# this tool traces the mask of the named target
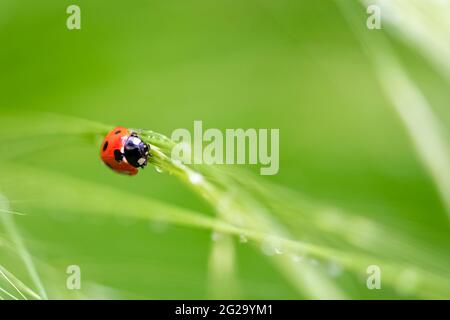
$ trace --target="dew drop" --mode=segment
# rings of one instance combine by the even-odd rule
[[[189,181],[194,184],[198,184],[202,182],[203,180],[203,176],[198,173],[194,172],[189,174]]]
[[[278,255],[282,254],[283,252],[281,245],[276,240],[272,239],[267,239],[262,242],[261,249],[264,254],[269,256]]]
[[[283,249],[280,247],[275,247],[274,249],[275,253],[279,255],[283,254]]]
[[[155,171],[159,173],[162,173],[163,171],[160,167],[156,166],[155,167]]]
[[[242,243],[247,243],[248,241],[248,239],[245,235],[241,234],[239,238],[239,242]]]

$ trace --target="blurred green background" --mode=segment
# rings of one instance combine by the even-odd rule
[[[10,210],[26,214],[13,216],[18,233],[2,227],[0,234],[0,264],[38,294],[40,282],[49,298],[107,298],[194,299],[223,298],[272,299],[335,298],[325,289],[317,293],[313,288],[329,282],[346,298],[450,298],[449,212],[445,199],[450,195],[448,157],[450,118],[449,68],[436,68],[449,45],[448,2],[429,4],[429,10],[386,12],[386,17],[402,18],[383,21],[383,30],[368,30],[365,4],[352,1],[244,0],[190,0],[113,2],[109,1],[24,1],[2,0],[0,7],[0,156],[0,192],[9,199]],[[192,128],[194,120],[202,120],[205,128],[280,128],[280,170],[277,175],[255,178],[284,188],[281,194],[292,192],[306,197],[318,207],[342,209],[346,231],[361,228],[358,218],[374,223],[392,238],[378,239],[380,246],[351,239],[352,249],[340,245],[337,235],[311,220],[299,221],[297,230],[291,230],[292,238],[365,256],[369,262],[381,256],[396,265],[380,291],[366,288],[366,268],[347,269],[330,259],[306,261],[319,273],[295,283],[261,252],[259,244],[232,239],[233,254],[221,258],[232,265],[223,276],[234,281],[233,289],[222,288],[221,271],[214,271],[212,230],[140,219],[124,210],[122,215],[98,215],[102,205],[91,200],[97,195],[108,204],[110,196],[127,208],[130,194],[149,200],[148,205],[137,208],[132,202],[129,208],[164,216],[165,212],[151,201],[215,218],[215,209],[176,178],[149,168],[132,178],[112,174],[98,159],[99,141],[87,135],[66,135],[67,128],[78,127],[72,117],[106,124],[149,129],[169,135],[176,128]],[[79,264],[82,272],[82,289],[74,292],[66,288],[66,267]],[[66,29],[66,7],[74,3],[81,7],[81,30]],[[409,102],[417,91],[425,97],[427,112],[408,118]],[[15,236],[19,235],[37,270],[38,281],[27,271]],[[426,38],[440,45],[430,57],[420,40]],[[63,115],[62,120],[38,120],[40,112]],[[422,29],[417,15],[434,23],[432,28]],[[408,19],[417,29],[401,29],[402,19]],[[385,70],[403,72],[408,77],[399,80]],[[410,8],[420,9],[423,1],[409,1]],[[3,278],[0,287],[17,295]],[[435,276],[441,288],[426,282]],[[431,153],[425,146],[433,146],[441,152]],[[256,166],[245,169],[257,176]],[[362,230],[370,238],[371,228]],[[431,113],[436,121],[426,121]],[[331,220],[329,228],[338,228]]]

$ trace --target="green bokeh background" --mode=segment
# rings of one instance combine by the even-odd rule
[[[0,123],[3,141],[14,140],[16,133],[34,134],[22,119],[37,112],[49,112],[96,121],[107,124],[150,129],[169,135],[176,128],[192,128],[194,120],[202,120],[205,128],[280,128],[280,172],[262,178],[302,193],[322,204],[336,206],[390,226],[395,226],[421,241],[444,262],[441,269],[448,274],[449,260],[448,216],[432,179],[417,155],[406,128],[380,86],[372,64],[335,1],[257,0],[190,0],[113,2],[109,1],[24,1],[2,0],[0,8]],[[170,225],[160,225],[136,219],[78,215],[76,206],[59,213],[37,209],[32,204],[40,199],[22,199],[20,192],[8,192],[9,186],[22,184],[9,170],[20,170],[21,166],[55,172],[100,185],[129,191],[153,199],[213,216],[213,209],[174,177],[148,169],[132,179],[110,173],[98,159],[98,144],[82,140],[58,139],[52,147],[9,157],[7,148],[0,149],[2,172],[9,172],[8,177],[0,180],[0,189],[25,216],[15,217],[15,221],[32,256],[36,259],[44,285],[55,288],[53,298],[79,298],[77,294],[65,289],[65,268],[71,264],[79,265],[87,285],[81,290],[84,298],[204,299],[213,297],[209,294],[208,261],[212,241],[210,231]],[[240,289],[235,298],[266,299],[289,299],[308,298],[281,275],[254,246],[236,243],[236,277]],[[363,19],[360,26],[364,33],[376,32],[387,38],[414,81],[420,85],[445,128],[447,138],[450,120],[448,84],[416,50],[383,30],[368,31]],[[337,281],[350,298],[406,298],[392,288],[371,291],[365,287],[366,271],[356,275],[344,272]],[[0,255],[2,265],[32,287],[26,272],[15,255],[4,250]],[[66,7],[74,3],[81,7],[81,30],[66,29]],[[257,167],[248,167],[249,171],[259,172]],[[21,141],[12,145],[20,150]],[[44,189],[47,181],[39,181]]]

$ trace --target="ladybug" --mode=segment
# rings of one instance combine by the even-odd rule
[[[136,175],[138,172],[138,168],[144,168],[147,164],[150,150],[150,146],[141,140],[141,138],[134,132],[122,127],[117,127],[108,133],[101,146],[100,154],[103,161],[107,166],[116,172],[129,175]]]

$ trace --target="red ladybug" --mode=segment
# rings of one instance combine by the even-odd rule
[[[137,134],[128,130],[127,128],[121,127],[117,127],[108,133],[101,146],[101,158],[106,165],[116,172],[129,175],[136,175],[138,172],[138,168],[144,168],[147,164],[150,150],[150,146],[141,140]]]

